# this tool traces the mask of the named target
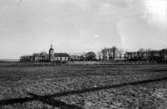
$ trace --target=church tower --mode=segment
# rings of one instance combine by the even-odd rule
[[[50,62],[54,61],[54,51],[52,43],[49,50],[49,60]]]

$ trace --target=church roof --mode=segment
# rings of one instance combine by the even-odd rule
[[[54,56],[57,57],[69,57],[69,54],[65,53],[55,53]]]
[[[48,50],[54,50],[53,47],[52,43],[50,46],[50,49]]]

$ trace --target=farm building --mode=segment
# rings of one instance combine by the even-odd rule
[[[162,62],[167,62],[167,49],[162,49],[161,51],[160,49],[160,53],[162,60]]]
[[[147,51],[140,51],[126,52],[124,55],[125,59],[128,61],[144,61],[147,60],[148,62],[152,54],[152,51],[145,50]],[[154,53],[153,52],[153,54],[154,54]]]
[[[127,61],[141,61],[156,62],[166,62],[167,60],[167,49],[163,49],[161,50],[146,50],[140,51],[126,52],[124,56]]]
[[[27,56],[21,56],[20,58],[20,62],[30,62],[34,61],[33,56],[29,55],[25,55]]]

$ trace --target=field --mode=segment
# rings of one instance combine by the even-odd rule
[[[164,77],[167,77],[167,65],[158,65],[153,65],[60,65],[46,66],[14,65],[0,65],[0,109],[166,109],[167,105],[167,79]],[[154,79],[160,79],[158,81],[153,81]]]

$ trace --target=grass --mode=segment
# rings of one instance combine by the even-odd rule
[[[0,68],[0,109],[38,109],[50,109],[54,108],[69,109],[80,109],[84,108],[89,109],[162,109],[166,106],[167,95],[166,97],[167,89],[166,81],[164,81],[133,86],[130,85],[118,88],[114,88],[91,92],[87,92],[80,94],[73,94],[65,96],[58,96],[60,93],[74,90],[78,90],[100,87],[109,86],[126,82],[130,82],[142,80],[152,79],[156,78],[167,77],[166,70],[167,72],[167,65],[69,65],[47,66],[25,66],[19,65],[15,66],[7,65],[2,65]],[[14,99],[16,98],[15,103],[18,99],[18,103],[13,104],[10,100]],[[45,97],[45,95],[56,95],[52,97]],[[19,101],[18,98],[22,100],[22,102]],[[9,100],[5,103],[4,100]],[[23,101],[30,100],[27,102]]]

